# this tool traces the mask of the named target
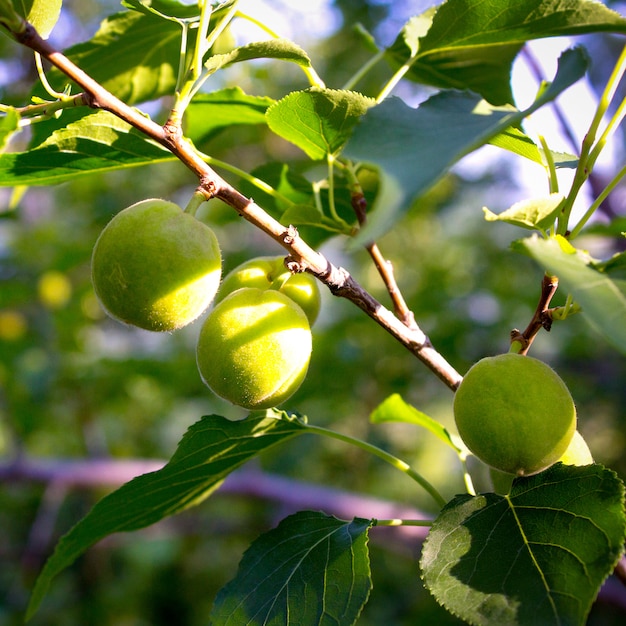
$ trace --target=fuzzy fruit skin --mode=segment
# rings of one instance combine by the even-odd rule
[[[487,465],[503,472],[520,476],[538,473],[556,462],[567,450],[576,429],[576,411],[572,397],[564,382],[548,365],[531,357],[508,353],[483,359],[470,368],[456,392],[454,400],[454,417],[460,436],[471,451]]]
[[[567,465],[583,466],[595,463],[586,442],[577,429],[566,451],[557,461]],[[509,494],[515,475],[506,473],[490,467],[490,475],[495,492],[504,495]]]
[[[304,272],[295,274],[289,271],[284,264],[284,256],[266,256],[252,259],[243,263],[232,270],[224,277],[216,298],[216,304],[238,289],[246,287],[278,290],[289,297],[304,310],[312,327],[317,318],[321,307],[321,295],[317,279],[310,274]]]
[[[307,373],[312,347],[312,336],[307,316],[290,298],[278,291],[253,288],[242,288],[235,291],[214,307],[204,322],[199,335],[196,354],[199,371],[204,382],[215,394],[239,406],[249,409],[262,409],[277,406],[286,400],[299,388]]]
[[[96,295],[106,312],[115,319],[151,331],[172,331],[189,324],[205,311],[215,297],[221,276],[221,255],[217,238],[210,228],[182,210],[176,204],[158,199],[148,199],[135,204],[119,212],[102,231],[94,247],[92,258],[92,281]]]

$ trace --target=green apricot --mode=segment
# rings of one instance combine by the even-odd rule
[[[578,430],[576,430],[566,451],[557,461],[567,465],[588,465],[594,462],[592,455],[586,442]],[[504,495],[509,493],[514,479],[516,475],[503,472],[492,467],[490,470],[490,475],[493,487],[495,492]]]
[[[576,429],[576,411],[572,397],[564,382],[548,365],[534,358],[511,353],[484,358],[470,368],[456,392],[454,400],[454,417],[460,436],[473,454],[489,466],[506,473],[520,476],[538,473],[556,462],[567,450]]]
[[[221,256],[217,238],[210,228],[182,210],[176,204],[159,199],[148,199],[128,207],[117,214],[102,231],[93,249],[91,271],[94,290],[105,311],[115,319],[151,331],[172,331],[191,323],[208,308],[215,296],[221,276]]]
[[[566,451],[558,460],[566,465],[574,465],[579,466],[593,464],[594,460],[590,450],[585,440],[577,429]]]
[[[317,279],[307,272],[293,273],[284,265],[284,256],[266,256],[252,259],[243,263],[232,270],[224,277],[216,298],[216,303],[220,301],[238,289],[247,287],[278,290],[289,297],[305,311],[311,327],[316,320],[321,306],[321,295]]]
[[[239,406],[250,409],[261,409],[276,406],[288,399],[300,386],[307,372],[312,348],[312,337],[309,323],[304,311],[287,296],[278,291],[246,287],[236,290],[215,306],[202,325],[197,346],[197,365],[203,381],[215,394]]]

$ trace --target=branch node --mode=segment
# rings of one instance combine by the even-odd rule
[[[297,228],[293,225],[289,225],[282,238],[283,242],[287,246],[292,246],[295,241],[299,235]]]
[[[197,190],[202,190],[208,200],[216,196],[218,192],[218,187],[213,176],[208,174],[201,177],[199,186]]]

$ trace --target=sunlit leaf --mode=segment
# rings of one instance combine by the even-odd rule
[[[313,160],[320,160],[339,152],[349,137],[352,130],[363,114],[374,104],[373,100],[353,91],[313,88],[303,91],[293,92],[277,102],[267,110],[268,124],[272,131],[299,147]]]
[[[433,524],[423,548],[421,564],[425,584],[438,601],[451,612],[472,624],[483,626],[583,625],[600,587],[611,572],[621,555],[626,527],[623,508],[624,486],[615,473],[598,465],[578,467],[559,464],[533,477],[515,480],[510,495],[505,497],[494,494],[456,496],[443,510]]]
[[[626,354],[626,280],[612,279],[609,275],[594,268],[588,255],[576,250],[573,246],[564,240],[560,243],[559,238],[541,239],[537,236],[522,240],[517,244],[535,259],[545,270],[557,276],[562,287],[571,293],[578,304],[582,306],[583,315],[593,327],[605,337],[607,341]]]
[[[34,26],[37,31],[43,38],[47,38],[56,24],[60,15],[62,0],[13,0],[13,4],[23,17]]]
[[[142,13],[150,15],[159,15],[172,18],[181,19],[188,19],[200,16],[200,9],[198,3],[190,4],[185,4],[176,0],[122,0],[120,4],[130,9]]]
[[[144,14],[133,11],[125,11],[107,17],[91,40],[69,48],[65,53],[72,61],[109,91],[128,104],[134,104],[171,94],[175,88],[180,52],[181,26],[175,22],[165,20],[152,14]],[[61,92],[68,79],[54,68],[49,75],[50,82]]]
[[[388,59],[397,67],[415,57],[406,76],[416,81],[442,88],[470,89],[494,104],[513,103],[510,85],[511,66],[522,45],[527,41],[549,37],[574,35],[602,31],[626,33],[626,19],[599,2],[588,0],[449,0],[441,4],[435,13],[430,12],[410,21],[387,52]],[[430,27],[424,33],[426,20],[432,20]]]
[[[210,621],[213,626],[235,626],[271,624],[333,624],[349,626],[355,623],[368,598],[371,587],[367,541],[371,520],[358,519],[348,522],[316,512],[296,513],[285,519],[275,528],[254,541],[244,555],[235,578],[222,589],[216,598]]]
[[[35,149],[25,152],[0,154],[0,186],[29,185],[48,185],[62,183],[80,176],[175,159],[170,152],[148,139],[112,114],[105,111],[98,111],[64,128],[53,133],[49,139]]]
[[[309,58],[305,51],[294,43],[286,39],[272,39],[265,41],[255,42],[242,46],[236,48],[227,53],[210,56],[203,66],[210,72],[214,72],[219,69],[235,63],[256,59],[276,59],[295,63],[304,67],[310,67],[311,63]]]
[[[0,116],[0,152],[5,148],[10,138],[15,132],[19,130],[19,123],[20,117],[17,111],[13,108],[9,108],[8,110],[4,110]]]
[[[546,197],[526,199],[513,205],[508,209],[498,214],[494,213],[485,207],[483,209],[486,221],[500,221],[531,230],[539,230],[544,232],[554,224],[564,198],[563,194],[553,193]]]
[[[268,97],[253,96],[245,94],[239,87],[233,87],[206,94],[201,94],[192,100],[185,114],[185,123],[186,135],[196,143],[209,139],[223,129],[237,125],[266,125],[265,111],[275,101]]]
[[[458,451],[460,448],[451,436],[449,432],[442,424],[416,408],[405,402],[399,394],[393,394],[387,398],[372,411],[370,418],[371,422],[377,424],[389,422],[398,422],[412,424],[424,428],[433,434],[447,445]]]

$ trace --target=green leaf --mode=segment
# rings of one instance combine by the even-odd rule
[[[543,166],[544,164],[544,159],[541,151],[534,142],[530,138],[517,128],[510,128],[492,138],[489,142],[492,145],[506,150],[535,162]]]
[[[238,86],[196,96],[187,109],[185,115],[185,123],[186,135],[197,144],[212,137],[222,130],[235,125],[253,125],[266,124],[265,112],[275,101],[268,97],[251,96],[246,94]]]
[[[205,68],[211,73],[229,65],[236,63],[255,59],[266,58],[277,59],[292,62],[304,67],[311,67],[311,63],[310,59],[304,50],[294,43],[289,40],[280,38],[251,43],[234,49],[227,53],[210,56],[204,64]]]
[[[282,215],[280,220],[282,224],[299,226],[302,225],[319,226],[323,221],[323,214],[316,206],[309,204],[294,204],[287,209]]]
[[[182,30],[180,25],[150,13],[144,14],[133,11],[125,11],[110,16],[103,21],[98,31],[90,41],[69,48],[65,54],[80,68],[123,101],[130,105],[172,94],[176,84]],[[53,69],[49,74],[50,81],[61,92],[68,79],[59,70]]]
[[[339,520],[319,512],[300,512],[286,518],[274,529],[258,538],[245,552],[235,578],[222,589],[216,599],[210,619],[211,626],[247,626],[267,624],[335,625],[348,626],[356,622],[369,595],[371,583],[367,542],[372,521],[356,518],[350,522]]]
[[[54,132],[50,138],[36,148],[26,152],[0,154],[0,186],[29,185],[48,185],[61,183],[80,176],[153,163],[174,160],[174,156],[164,148],[149,140],[143,135],[112,114],[105,111],[98,111],[60,130]]]
[[[198,504],[216,490],[227,475],[260,453],[305,431],[302,423],[282,413],[270,410],[260,414],[252,414],[244,420],[234,421],[215,415],[204,417],[187,431],[169,462],[161,469],[135,478],[99,501],[89,513],[61,539],[37,580],[28,608],[28,615],[32,616],[41,602],[52,579],[95,542],[112,533],[140,529]]]
[[[313,160],[321,160],[330,155],[337,155],[349,137],[354,127],[364,113],[374,105],[374,101],[355,91],[313,88],[303,91],[293,92],[277,102],[268,109],[267,118],[270,130],[299,147]]]
[[[606,274],[595,269],[590,258],[585,254],[577,250],[562,238],[541,239],[535,236],[518,242],[515,247],[520,247],[536,260],[545,270],[557,276],[561,285],[572,294],[577,303],[582,307],[584,316],[593,327],[621,352],[626,353],[626,281],[611,278]]]
[[[20,118],[19,113],[12,107],[2,111],[2,115],[0,115],[0,152],[4,150],[13,133],[19,130],[19,124]]]
[[[500,221],[531,230],[539,230],[545,233],[554,223],[564,198],[563,194],[553,193],[546,197],[527,199],[513,205],[508,209],[499,214],[494,213],[485,207],[483,209],[486,221]]]
[[[200,14],[200,9],[198,4],[184,4],[175,0],[122,0],[121,5],[135,11],[149,15],[158,15],[166,18],[183,19],[188,19],[199,18]]]
[[[462,450],[453,439],[447,429],[440,423],[416,408],[405,402],[399,394],[392,394],[374,409],[370,416],[370,421],[375,424],[390,422],[398,422],[412,424],[419,426],[426,429],[457,452]]]
[[[37,31],[43,38],[47,38],[57,22],[60,14],[62,4],[62,0],[14,0],[14,4],[23,17],[34,26]]]
[[[583,76],[589,59],[582,49],[575,48],[562,53],[555,79],[533,104],[523,112],[510,106],[494,107],[473,93],[450,91],[437,93],[414,110],[396,98],[390,98],[368,110],[354,131],[343,152],[343,156],[370,164],[380,170],[382,194],[376,200],[367,226],[356,238],[357,243],[372,240],[386,231],[410,208],[411,202],[429,189],[450,167],[464,156],[483,145],[509,128],[520,124],[523,118],[555,98],[564,90]]]
[[[598,2],[590,0],[449,0],[440,6],[434,15],[429,13],[410,21],[387,52],[388,59],[397,67],[413,59],[407,78],[441,88],[469,89],[478,93],[494,104],[513,103],[513,98],[510,86],[510,75],[512,63],[525,41],[549,37],[573,35],[602,31],[626,33],[626,19]],[[430,27],[425,31],[424,20],[432,20]],[[414,23],[415,19],[421,21],[418,28]]]
[[[280,219],[284,212],[295,204],[306,205],[313,201],[313,192],[311,183],[301,174],[290,169],[287,164],[278,162],[270,162],[262,165],[250,172],[253,177],[262,181],[279,193],[279,197],[270,194],[252,184],[250,180],[242,179],[238,189],[245,195],[251,197],[275,218]]]
[[[616,564],[622,552],[626,527],[623,506],[624,486],[615,473],[598,465],[578,467],[559,464],[537,475],[514,481],[510,495],[505,497],[494,494],[456,496],[442,511],[433,524],[423,548],[421,564],[425,584],[438,601],[451,612],[473,625],[490,626],[583,625],[599,589]]]

